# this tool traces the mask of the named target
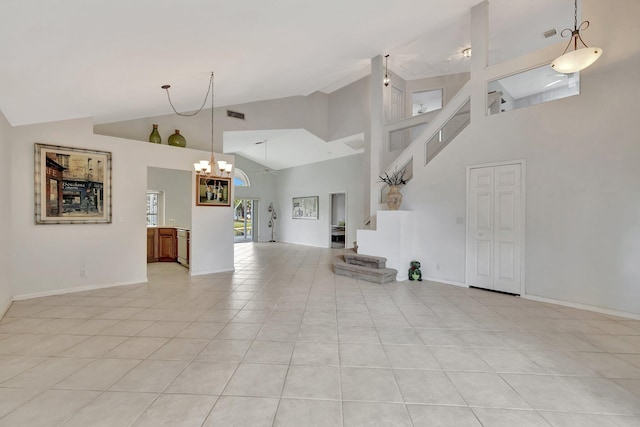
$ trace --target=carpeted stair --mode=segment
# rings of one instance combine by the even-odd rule
[[[382,257],[358,254],[352,250],[345,250],[344,254],[335,257],[333,265],[335,274],[380,284],[390,283],[396,281],[397,270],[386,268],[386,258]]]

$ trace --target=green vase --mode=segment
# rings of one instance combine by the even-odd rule
[[[161,144],[161,137],[158,130],[158,126],[157,124],[153,124],[153,129],[150,135],[149,136],[149,142],[159,144]]]
[[[172,146],[182,147],[186,147],[186,139],[180,134],[180,130],[176,129],[174,134],[170,135],[168,139],[168,144]]]

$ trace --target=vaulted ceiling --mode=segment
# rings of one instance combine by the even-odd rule
[[[469,28],[470,9],[479,0],[325,0],[321,1],[277,0],[212,1],[208,0],[120,0],[98,1],[76,0],[3,0],[0,4],[0,109],[13,126],[81,117],[93,117],[100,123],[171,113],[161,84],[172,84],[172,98],[179,110],[197,109],[202,102],[211,70],[215,70],[215,105],[219,106],[334,90],[368,73],[370,58],[390,53],[390,69],[408,80],[469,70],[460,52],[470,45]],[[561,29],[572,24],[573,2],[565,0],[491,0],[491,55],[496,60],[514,56],[544,45],[561,41],[559,36],[545,41],[541,33],[551,28]]]

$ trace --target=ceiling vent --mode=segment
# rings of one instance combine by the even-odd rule
[[[227,110],[227,116],[229,117],[245,120],[245,114],[243,113]]]
[[[558,32],[554,29],[551,29],[544,32],[543,35],[545,39],[548,38],[555,36],[557,33]]]

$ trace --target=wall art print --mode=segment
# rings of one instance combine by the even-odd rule
[[[35,210],[35,224],[96,224],[112,222],[111,189],[112,158],[110,152],[36,143],[34,156],[35,172],[34,176]]]
[[[293,204],[292,215],[293,219],[318,219],[318,214],[319,196],[312,196],[308,197],[293,197]]]
[[[196,176],[196,206],[230,206],[231,204],[230,178],[226,178],[220,177],[212,178],[201,176]]]

